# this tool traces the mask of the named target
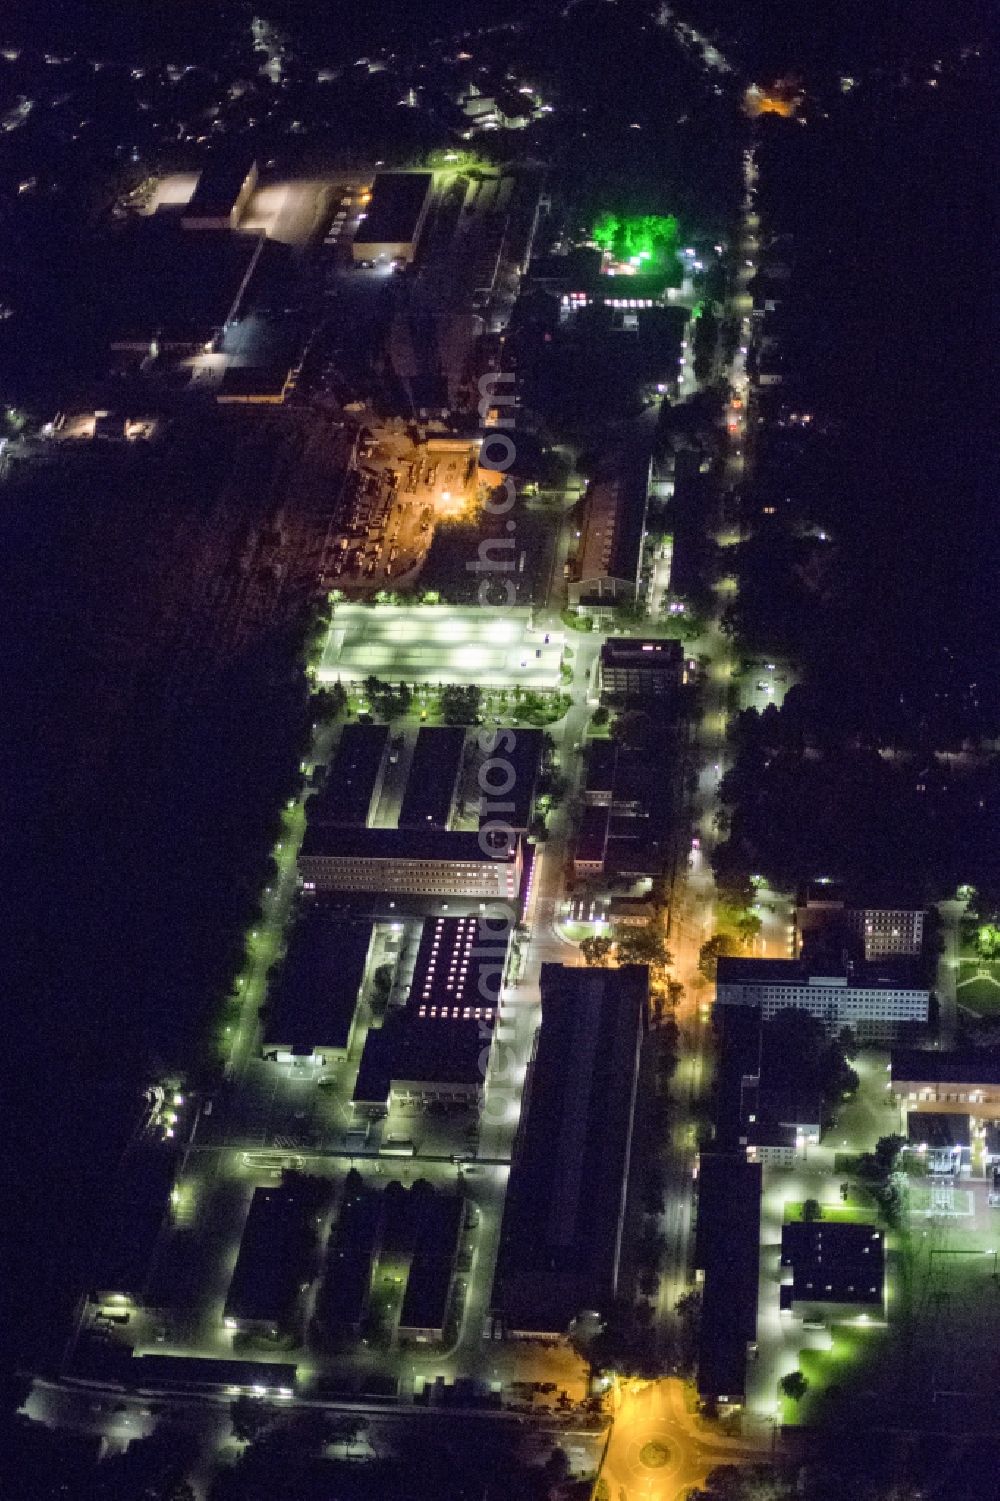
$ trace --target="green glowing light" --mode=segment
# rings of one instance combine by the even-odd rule
[[[675,269],[679,231],[678,221],[674,215],[619,215],[606,211],[599,215],[592,228],[592,239],[606,253],[620,262],[652,262],[657,269],[671,271]]]

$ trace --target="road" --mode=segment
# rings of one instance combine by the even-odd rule
[[[759,1461],[761,1452],[736,1439],[728,1439],[688,1409],[684,1383],[674,1378],[651,1383],[638,1391],[627,1390],[622,1394],[602,1472],[613,1501],[679,1501],[717,1465]]]
[[[661,1325],[670,1319],[679,1296],[691,1286],[691,1241],[694,1201],[692,1177],[697,1153],[692,1106],[705,1093],[710,1077],[710,986],[698,969],[699,947],[715,931],[716,893],[710,857],[718,835],[715,825],[719,783],[728,766],[727,729],[731,688],[739,671],[730,640],[718,627],[722,611],[732,592],[734,580],[723,576],[716,585],[716,606],[703,634],[690,645],[691,654],[705,662],[699,715],[689,735],[687,773],[695,772],[695,784],[687,805],[689,836],[681,841],[670,898],[669,944],[675,977],[685,986],[676,1014],[680,1037],[679,1060],[672,1087],[672,1136],[665,1154],[664,1258],[656,1312]],[[666,1378],[638,1394],[626,1393],[616,1419],[603,1470],[613,1501],[676,1501],[718,1464],[760,1458],[762,1451],[747,1441],[728,1440],[688,1411],[682,1382]],[[756,167],[751,153],[745,160],[744,221],[740,238],[741,261],[732,295],[732,309],[740,319],[742,336],[728,374],[731,392],[725,420],[729,447],[722,464],[720,515],[704,518],[723,547],[739,540],[739,530],[727,512],[726,495],[744,478],[747,384],[745,362],[752,300],[748,290],[756,242],[751,224]],[[760,890],[761,952],[787,954],[787,907],[776,893]]]

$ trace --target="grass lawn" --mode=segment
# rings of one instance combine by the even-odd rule
[[[885,1329],[877,1325],[857,1325],[839,1324],[832,1327],[832,1344],[829,1350],[802,1349],[799,1355],[799,1368],[810,1384],[804,1399],[797,1403],[783,1396],[779,1397],[783,1423],[808,1425],[821,1419],[823,1409],[831,1398],[835,1399],[839,1391],[857,1390],[874,1378],[886,1335]]]
[[[820,1222],[833,1223],[872,1223],[875,1212],[873,1205],[857,1201],[852,1203],[822,1204],[822,1212],[819,1218]],[[784,1208],[785,1223],[802,1220],[803,1203],[794,1201],[786,1201]]]

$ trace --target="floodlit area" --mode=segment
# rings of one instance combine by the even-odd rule
[[[368,606],[338,602],[317,674],[319,684],[361,681],[370,675],[394,682],[428,684],[441,682],[486,687],[519,686],[522,690],[539,692],[559,689],[564,633],[534,628],[530,610],[513,608],[495,611],[447,606]]]
[[[240,230],[250,232],[262,232],[270,238],[291,245],[301,245],[312,239],[328,220],[341,193],[363,188],[370,179],[358,177],[307,179],[263,184],[255,190],[240,221]],[[198,172],[169,173],[156,179],[142,203],[142,212],[150,216],[162,210],[169,212],[180,210],[191,200],[197,186],[199,176]]]
[[[149,196],[145,201],[143,211],[148,214],[154,214],[162,208],[179,208],[187,204],[196,189],[199,174],[196,172],[168,174],[157,179]]]

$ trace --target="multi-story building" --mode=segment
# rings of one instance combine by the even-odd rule
[[[303,890],[308,893],[349,893],[373,895],[392,905],[396,899],[457,898],[515,901],[520,891],[523,865],[520,840],[498,840],[494,848],[489,834],[461,831],[309,826],[304,837],[298,863]]]
[[[925,913],[923,907],[879,906],[847,907],[846,918],[848,929],[862,942],[864,958],[869,961],[876,961],[893,955],[916,956],[922,952]]]
[[[716,1005],[759,1005],[764,1022],[783,1009],[799,1008],[820,1019],[831,1033],[848,1026],[864,1039],[892,1038],[904,1024],[926,1024],[930,996],[909,961],[896,959],[879,964],[847,963],[839,972],[813,973],[803,960],[744,959],[723,957],[717,962]]]
[[[602,700],[620,701],[657,699],[668,696],[681,686],[684,656],[682,642],[671,639],[643,639],[610,637],[603,643],[599,661],[599,689]]]
[[[902,899],[901,895],[871,897],[848,893],[839,885],[825,880],[810,885],[799,895],[796,906],[796,922],[801,946],[806,946],[816,941],[827,944],[841,940],[850,951],[871,962],[894,956],[917,957],[922,953],[924,931],[925,909],[917,899]]]

